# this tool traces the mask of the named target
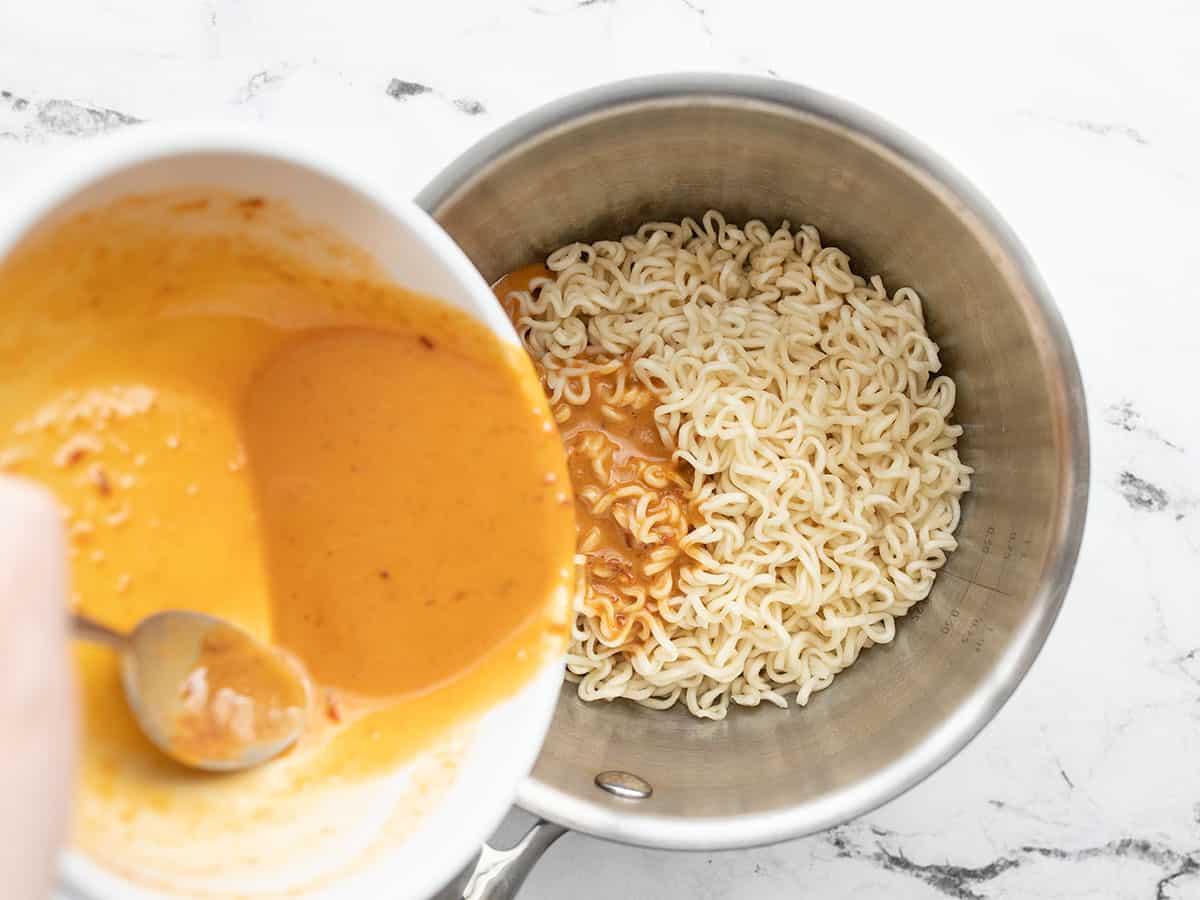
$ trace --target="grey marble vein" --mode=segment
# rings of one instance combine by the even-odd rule
[[[25,98],[16,96],[10,91],[4,90],[0,92],[0,100],[9,106],[15,111],[19,112],[25,110],[29,105],[29,100]]]
[[[1024,845],[981,865],[969,866],[947,863],[918,863],[908,857],[902,849],[889,850],[885,843],[895,844],[895,836],[881,829],[870,829],[877,839],[872,842],[858,842],[852,835],[853,826],[842,826],[826,833],[825,838],[833,848],[837,857],[867,863],[889,872],[909,876],[956,900],[986,900],[985,886],[1005,873],[1044,859],[1076,864],[1098,858],[1146,862],[1162,871],[1162,876],[1154,885],[1156,900],[1168,900],[1170,890],[1180,881],[1200,873],[1200,847],[1189,851],[1180,851],[1160,841],[1131,837],[1117,839],[1101,845],[1072,850],[1053,846]]]
[[[1195,647],[1171,660],[1172,664],[1196,686],[1200,688],[1200,647]],[[1197,810],[1200,817],[1200,805]]]
[[[713,33],[711,25],[708,20],[708,11],[693,0],[679,0],[679,2],[693,14],[697,18],[704,33],[709,37],[713,37]]]
[[[1111,121],[1101,121],[1085,118],[1068,118],[1056,115],[1048,115],[1033,109],[1020,109],[1018,115],[1039,121],[1053,123],[1066,128],[1103,138],[1113,137],[1131,142],[1141,147],[1151,147],[1152,143],[1142,131],[1126,123]]]
[[[1147,481],[1128,471],[1122,471],[1119,477],[1119,488],[1120,492],[1130,507],[1136,510],[1149,512],[1160,511],[1164,509],[1169,505],[1170,499],[1166,492],[1161,488]]]
[[[1070,778],[1061,762],[1055,758],[1055,763],[1058,771],[1062,779],[1067,785],[1069,789],[1074,790],[1076,786],[1074,781]]]
[[[142,119],[111,109],[84,105],[63,99],[51,99],[40,104],[37,111],[37,121],[48,133],[77,136],[89,136],[121,127],[140,123]]]
[[[433,92],[433,88],[425,84],[396,78],[391,78],[385,91],[388,96],[398,100],[404,100],[408,98]]]
[[[386,95],[398,101],[405,101],[411,98],[430,94],[434,94],[449,102],[455,109],[464,114],[472,117],[487,114],[487,107],[482,101],[469,97],[447,97],[436,90],[431,86],[420,82],[410,81],[398,78],[391,78],[385,90]]]
[[[466,97],[461,97],[453,100],[453,105],[461,112],[470,116],[476,116],[486,113],[486,106],[481,102],[475,99]]]
[[[113,109],[88,105],[61,98],[54,98],[38,102],[14,94],[4,89],[0,94],[0,102],[15,112],[27,115],[23,134],[11,131],[5,133],[15,138],[28,140],[43,135],[57,135],[77,137],[85,137],[140,123],[142,119]]]
[[[1139,434],[1149,438],[1179,452],[1183,452],[1183,447],[1164,437],[1160,432],[1144,423],[1142,416],[1130,401],[1126,400],[1110,405],[1105,410],[1104,421],[1108,424],[1128,433]]]
[[[528,7],[528,12],[540,16],[560,16],[580,10],[615,5],[616,0],[579,0],[564,8],[551,8],[541,5],[533,5]]]
[[[243,103],[251,100],[258,96],[271,86],[285,79],[291,68],[287,64],[277,67],[260,70],[251,76],[239,93],[238,101]]]
[[[1119,123],[1098,122],[1085,119],[1078,119],[1065,122],[1066,126],[1082,130],[1100,136],[1116,136],[1126,139],[1143,146],[1149,146],[1150,142],[1143,134],[1133,127]]]

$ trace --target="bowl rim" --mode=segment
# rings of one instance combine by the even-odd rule
[[[518,788],[518,803],[529,811],[573,829],[618,842],[658,848],[700,851],[753,847],[796,838],[845,823],[905,793],[942,767],[977,736],[1008,700],[1035,661],[1059,613],[1077,560],[1086,518],[1090,463],[1088,420],[1083,386],[1076,357],[1065,324],[1029,253],[990,202],[951,165],[901,129],[854,104],[792,82],[757,76],[715,73],[680,73],[635,78],[600,85],[553,101],[515,119],[477,142],[442,170],[416,195],[416,202],[437,221],[441,209],[529,143],[624,107],[647,104],[716,102],[781,108],[791,115],[806,116],[880,150],[955,205],[957,214],[970,220],[1002,255],[1007,277],[1025,289],[1046,339],[1038,349],[1053,374],[1062,486],[1041,581],[1031,611],[988,676],[926,738],[902,758],[855,784],[812,802],[771,811],[692,819],[627,813],[598,795],[595,802],[582,800],[532,774]]]
[[[116,175],[147,163],[210,154],[286,163],[335,183],[349,194],[356,193],[398,221],[427,255],[440,259],[473,300],[471,313],[499,339],[519,346],[517,335],[477,270],[449,235],[407,196],[340,157],[301,140],[251,124],[212,121],[171,124],[142,124],[56,151],[15,187],[0,210],[0,265],[21,242],[78,195]],[[344,897],[375,889],[385,880],[399,897],[425,897],[438,890],[467,865],[510,808],[519,779],[530,770],[551,720],[564,662],[558,657],[547,661],[516,693],[480,711],[469,746],[459,759],[456,782],[470,777],[495,789],[482,799],[473,795],[470,820],[455,822],[453,829],[433,820],[440,806],[423,819],[421,827],[437,829],[441,850],[425,859],[426,866],[395,871],[397,863],[390,860],[355,869],[326,887],[296,889],[296,897]],[[131,900],[157,900],[176,895],[134,882],[99,865],[69,842],[58,855],[55,894],[64,898],[127,898]],[[181,181],[180,186],[204,186]],[[502,742],[502,753],[492,752]]]

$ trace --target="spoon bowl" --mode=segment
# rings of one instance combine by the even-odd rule
[[[176,610],[157,613],[142,620],[128,636],[76,614],[74,623],[76,636],[111,646],[119,652],[122,682],[126,700],[144,734],[165,754],[189,767],[217,773],[245,770],[274,758],[294,744],[303,732],[310,695],[308,680],[297,662],[221,618],[198,612]]]

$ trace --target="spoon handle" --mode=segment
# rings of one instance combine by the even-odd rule
[[[125,650],[129,639],[124,635],[86,616],[76,613],[72,613],[72,629],[75,637],[96,643],[104,644],[118,650]]]

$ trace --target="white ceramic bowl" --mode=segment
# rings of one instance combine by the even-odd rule
[[[516,336],[487,285],[459,248],[429,217],[406,198],[395,197],[333,161],[252,129],[142,127],[80,145],[32,175],[0,205],[0,261],[20,240],[34,230],[127,195],[205,186],[284,200],[303,221],[328,226],[372,256],[399,285],[440,298],[472,314],[504,340],[516,343]],[[467,749],[460,757],[453,783],[436,807],[404,841],[345,878],[299,897],[387,897],[391,900],[426,897],[442,886],[469,861],[512,803],[517,783],[529,772],[550,720],[562,675],[560,661],[548,664],[520,694],[486,712],[477,724]],[[61,896],[73,900],[146,900],[160,896],[113,876],[77,852],[67,850],[62,857]],[[364,820],[382,813],[378,810],[364,810]]]

